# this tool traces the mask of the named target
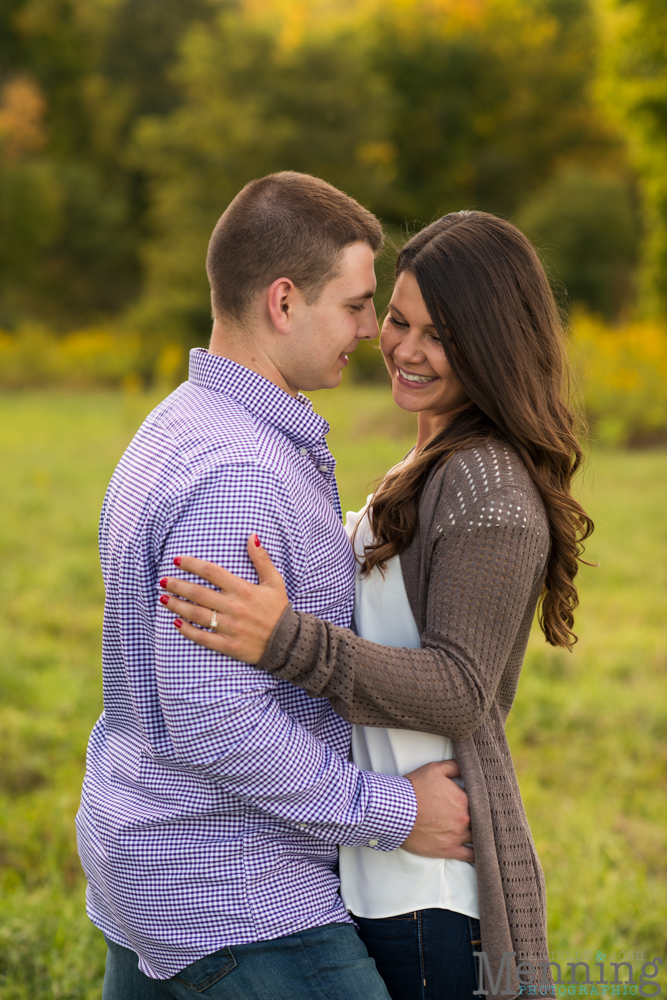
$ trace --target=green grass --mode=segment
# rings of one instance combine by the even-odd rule
[[[73,829],[89,731],[101,708],[100,640],[103,592],[96,550],[97,517],[108,478],[137,425],[155,401],[138,395],[34,393],[0,397],[0,559],[0,651],[0,998],[4,1000],[100,998],[104,958],[102,937],[87,921]],[[552,950],[639,951],[665,957],[667,890],[665,776],[667,769],[667,452],[599,452],[595,454],[580,489],[598,526],[587,553],[600,567],[581,569],[580,641],[573,656],[549,649],[534,632],[508,731],[526,804],[547,879]],[[384,387],[317,393],[316,406],[332,423],[330,443],[338,459],[343,509],[360,507],[373,482],[411,446],[412,418],[395,410]]]
[[[597,568],[582,567],[580,574],[581,605],[576,627],[580,640],[572,655],[546,647],[534,628],[516,705],[509,721],[508,732],[526,805],[547,879],[551,949],[637,950],[665,957],[667,921],[667,855],[665,851],[667,738],[667,452],[596,452],[579,493],[597,525],[587,549],[587,558],[600,562]]]

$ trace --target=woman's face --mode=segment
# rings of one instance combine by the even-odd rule
[[[392,381],[393,398],[397,405],[406,410],[426,415],[445,426],[452,414],[469,400],[452,370],[439,337],[424,303],[416,278],[409,272],[403,271],[397,280],[381,332],[380,344]]]

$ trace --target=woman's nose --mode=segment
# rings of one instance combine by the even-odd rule
[[[408,363],[418,364],[424,361],[425,355],[421,347],[418,336],[408,333],[399,343],[393,352],[396,359]]]

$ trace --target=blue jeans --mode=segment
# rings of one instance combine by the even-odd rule
[[[390,1000],[386,988],[352,924],[335,923],[273,940],[224,948],[189,965],[175,976],[166,980],[151,979],[139,970],[137,954],[106,939],[108,948],[103,994],[103,1000],[182,1000],[202,994],[209,1000]]]
[[[387,986],[392,1000],[477,1000],[471,996],[477,988],[477,962],[473,958],[473,951],[480,951],[479,920],[449,910],[431,908],[382,919],[367,919],[353,916],[360,929],[360,935]]]

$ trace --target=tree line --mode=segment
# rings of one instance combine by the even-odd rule
[[[186,345],[203,342],[211,324],[203,262],[210,228],[245,181],[273,170],[295,169],[320,175],[362,201],[382,219],[394,239],[448,211],[474,207],[500,214],[520,224],[540,249],[563,304],[581,303],[613,324],[639,312],[660,316],[667,312],[667,11],[663,0],[362,0],[356,3],[280,0],[4,0],[0,8],[0,327],[10,331],[30,319],[60,332],[108,319],[140,332],[149,354],[166,339]]]

